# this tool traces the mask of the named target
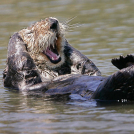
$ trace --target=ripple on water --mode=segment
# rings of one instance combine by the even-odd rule
[[[115,1],[111,0],[78,0],[80,1],[72,0],[36,0],[22,1],[12,0],[2,1],[0,3],[9,3],[4,5],[0,4],[0,43],[1,56],[0,63],[0,111],[0,133],[11,133],[15,134],[22,133],[45,133],[49,134],[56,133],[87,133],[94,134],[98,133],[105,134],[125,134],[134,132],[134,111],[133,104],[124,106],[123,104],[116,106],[107,105],[109,106],[101,106],[95,101],[87,101],[80,97],[73,96],[74,101],[59,102],[42,98],[26,96],[21,95],[12,91],[9,91],[3,87],[2,73],[6,63],[6,55],[7,51],[6,49],[9,36],[22,28],[31,25],[36,20],[44,19],[44,16],[53,16],[65,20],[74,16],[79,16],[68,23],[71,24],[69,25],[78,23],[83,24],[82,27],[79,27],[68,33],[68,41],[83,53],[94,62],[101,71],[103,75],[107,76],[118,70],[110,63],[111,59],[125,53],[133,53],[134,41],[134,27],[133,29],[134,19],[133,15],[134,7],[133,9],[134,0],[129,0],[125,1],[119,0]]]
[[[78,46],[95,46],[99,44],[97,43],[92,42],[88,43],[78,44]]]
[[[7,5],[0,5],[0,15],[10,15],[14,13],[14,9],[12,8],[13,6],[13,4],[9,4]]]

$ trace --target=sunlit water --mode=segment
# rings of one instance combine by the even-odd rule
[[[61,22],[65,23],[69,19],[75,17],[72,21],[67,24],[70,26],[66,34],[67,39],[71,45],[79,50],[94,62],[101,71],[103,76],[107,76],[118,70],[110,63],[112,58],[117,57],[122,54],[125,55],[133,52],[134,48],[134,0],[80,0],[33,0],[29,1],[25,0],[21,1],[15,0],[10,0],[6,1],[2,0],[0,2],[0,84],[0,133],[10,133],[14,134],[23,133],[37,133],[56,134],[63,133],[67,134],[78,133],[99,133],[106,134],[110,133],[115,134],[120,134],[134,133],[134,108],[133,103],[113,103],[101,104],[95,101],[75,100],[71,101],[67,100],[57,101],[48,98],[28,97],[17,92],[8,90],[3,87],[2,80],[2,72],[6,64],[7,46],[10,36],[15,32],[20,30],[41,19],[51,16],[58,18]]]

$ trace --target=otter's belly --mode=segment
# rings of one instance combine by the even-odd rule
[[[48,90],[47,90],[45,94],[49,95],[62,94],[62,93],[65,94],[65,93],[78,94],[85,98],[89,99],[95,91],[100,83],[104,80],[104,78],[100,76],[92,76],[84,75],[74,74],[70,74],[68,75],[60,76],[55,78],[51,83],[47,85]]]

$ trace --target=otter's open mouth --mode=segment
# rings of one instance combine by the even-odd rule
[[[61,61],[61,58],[57,50],[57,46],[56,43],[53,44],[54,45],[50,44],[50,46],[47,47],[47,49],[45,51],[43,51],[43,54],[45,54],[51,62],[55,64]],[[56,41],[55,41],[56,42]]]

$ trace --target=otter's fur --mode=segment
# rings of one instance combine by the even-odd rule
[[[10,88],[31,93],[39,92],[41,96],[42,95],[73,94],[78,94],[88,99],[115,100],[126,99],[130,100],[134,100],[134,55],[127,55],[126,57],[120,56],[120,58],[112,59],[112,63],[120,70],[108,77],[101,77],[101,74],[99,70],[92,61],[82,54],[68,43],[65,37],[64,32],[66,30],[66,26],[61,23],[55,18],[51,17],[36,23],[31,26],[16,33],[10,38],[8,46],[8,50],[7,65],[3,73],[4,86]]]
[[[31,26],[16,33],[10,38],[8,46],[8,53],[7,66],[3,74],[4,78],[4,86],[18,89],[24,91],[44,89],[45,91],[45,85],[52,81],[55,77],[62,75],[69,74],[85,74],[90,76],[94,76],[101,75],[100,71],[99,70],[92,61],[82,54],[77,50],[70,45],[65,38],[64,34],[65,28],[65,27],[67,27],[62,24],[55,18],[49,17],[51,18],[46,18],[46,19],[36,23]],[[50,47],[56,47],[57,54],[54,53],[54,52],[50,52]],[[52,55],[54,55],[57,59],[54,61],[52,60],[53,56],[51,56]],[[50,53],[52,53],[49,57],[49,56],[46,55]]]

